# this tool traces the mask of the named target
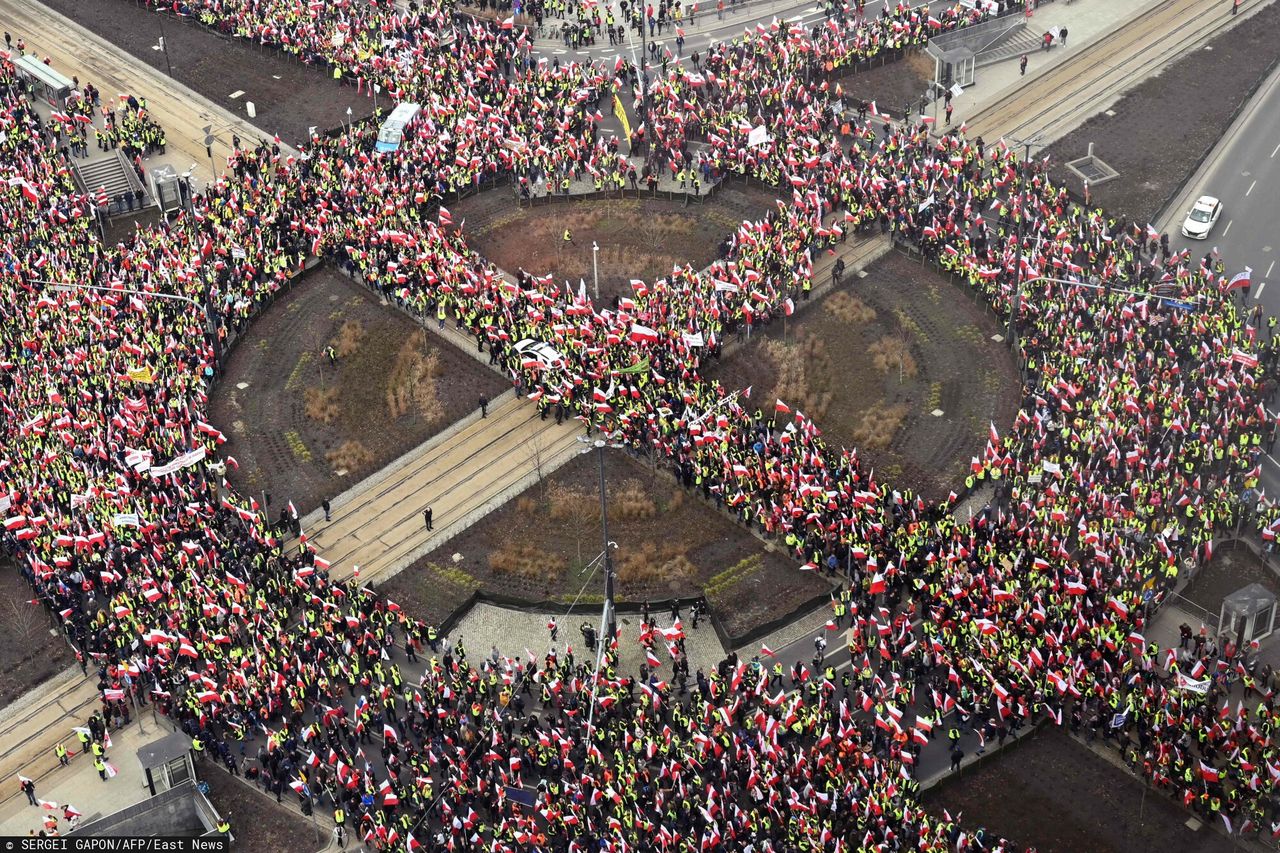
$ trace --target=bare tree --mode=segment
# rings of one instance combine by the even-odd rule
[[[539,486],[540,498],[540,503],[545,506],[546,500],[546,479],[547,449],[543,436],[541,432],[535,432],[527,443],[529,461],[534,467]]]
[[[27,599],[19,600],[8,598],[5,602],[9,622],[19,638],[26,641],[33,640],[43,626],[42,618],[44,613],[39,604],[31,604]]]

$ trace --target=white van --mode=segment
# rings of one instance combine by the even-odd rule
[[[397,105],[383,123],[378,135],[375,150],[381,153],[393,152],[398,150],[405,129],[412,120],[417,116],[421,109],[420,104],[407,102]]]

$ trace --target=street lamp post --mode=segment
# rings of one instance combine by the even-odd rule
[[[164,15],[160,14],[158,18],[160,34],[159,47],[164,56],[166,64],[166,68],[169,78],[173,77],[168,48],[168,44],[163,25]]]
[[[593,241],[592,247],[593,257],[593,273],[594,295],[594,300],[598,303],[600,297],[598,279],[598,257],[599,247],[597,242]]]
[[[1013,301],[1011,305],[1007,329],[1007,335],[1011,348],[1015,343],[1015,321],[1020,303],[1023,281],[1021,264],[1023,251],[1023,228],[1026,217],[1024,212],[1019,212],[1016,233],[1015,292]],[[1026,146],[1026,152],[1022,165],[1022,180],[1019,184],[1017,197],[1020,208],[1025,190],[1025,182],[1028,177],[1031,146],[1037,142],[1037,137],[1019,142]]]

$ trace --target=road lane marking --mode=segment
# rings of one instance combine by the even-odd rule
[[[1250,195],[1254,187],[1256,186],[1257,180],[1255,179],[1251,184],[1249,188],[1245,194],[1246,196]]]
[[[1224,229],[1222,236],[1225,237],[1229,231],[1234,220],[1230,220]]]
[[[1257,289],[1254,294],[1254,300],[1260,300],[1263,291],[1267,283],[1264,279],[1259,285]]]
[[[1279,151],[1280,153],[1280,144],[1278,144],[1269,157],[1274,158]]]

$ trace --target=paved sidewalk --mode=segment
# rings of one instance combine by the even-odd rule
[[[446,646],[462,639],[470,656],[487,656],[495,645],[503,655],[524,657],[526,648],[539,658],[553,649],[561,656],[571,650],[577,661],[594,660],[595,655],[587,650],[580,629],[583,623],[589,624],[599,633],[601,626],[601,607],[580,607],[578,612],[567,615],[567,606],[553,611],[515,610],[480,602],[468,612],[452,631]],[[709,673],[726,654],[710,621],[704,618],[695,631],[688,613],[682,610],[681,619],[689,662],[691,682],[699,669]],[[637,676],[645,662],[644,648],[639,643],[640,615],[636,613],[618,613],[617,620],[620,631],[618,672]],[[661,663],[655,673],[659,679],[670,680],[672,659],[659,641],[653,651]],[[662,630],[673,626],[669,609],[656,606],[650,613]],[[598,572],[585,587],[585,595],[599,595],[601,576]],[[557,622],[557,641],[551,641],[548,626],[553,617]]]
[[[93,684],[83,677],[78,666],[73,666],[36,687],[4,708],[0,715],[0,779],[13,780],[20,773],[36,781],[38,793],[59,766],[53,754],[54,747],[61,741],[71,750],[80,749],[72,727],[84,725],[90,714],[99,707],[99,694]],[[17,788],[0,788],[0,810],[14,797],[25,800]]]
[[[230,153],[231,134],[238,133],[244,140],[271,139],[273,135],[215,104],[179,82],[138,61],[131,55],[69,19],[40,4],[13,0],[0,0],[0,18],[10,32],[21,34],[27,41],[28,51],[52,59],[51,66],[67,76],[77,76],[81,82],[91,82],[101,90],[104,103],[122,93],[146,97],[150,108],[165,129],[169,145],[160,161],[171,163],[180,175],[194,164],[193,174],[201,185],[211,177],[211,165],[203,143],[203,126],[212,124],[219,140],[213,147],[213,155],[220,168]],[[282,145],[282,149],[295,154],[292,149]]]
[[[30,805],[20,789],[16,771],[5,778],[5,793],[10,795],[0,805],[0,835],[26,836],[30,830],[41,830],[46,815],[57,815],[59,832],[65,834],[69,826],[62,818],[62,807],[68,803],[82,814],[79,822],[84,823],[112,813],[149,797],[143,770],[136,757],[137,750],[168,735],[172,730],[163,718],[154,722],[150,708],[142,708],[143,734],[139,734],[138,718],[123,729],[110,732],[112,746],[106,750],[107,761],[119,772],[114,778],[103,781],[88,759],[78,755],[67,767],[60,767],[50,753],[47,763],[55,769],[39,777],[28,771],[22,773],[36,782],[35,794],[38,799],[58,804],[58,808],[52,811]]]
[[[1033,139],[1039,148],[1063,136],[1115,102],[1126,91],[1161,70],[1180,55],[1229,26],[1240,23],[1270,6],[1271,0],[1247,3],[1235,18],[1229,14],[1229,4],[1192,0],[1137,0],[1121,3],[1110,0],[1078,0],[1071,4],[1056,2],[1036,12],[1028,26],[1040,33],[1065,25],[1069,31],[1068,45],[1030,53],[1027,76],[1020,77],[1017,59],[977,70],[977,83],[954,100],[953,123],[967,122],[969,137],[983,136],[989,144],[1002,136],[1010,141]]]

